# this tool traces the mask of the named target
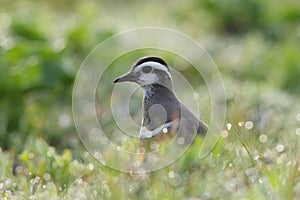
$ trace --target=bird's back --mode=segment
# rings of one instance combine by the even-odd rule
[[[193,127],[193,131],[194,130],[198,133],[196,134],[203,135],[203,136],[207,133],[207,129],[208,129],[206,125],[197,119],[197,118],[186,106],[181,103],[180,102],[181,107],[182,117],[187,121],[187,125],[189,125]]]
[[[144,107],[143,122],[143,126],[147,127],[149,130],[153,130],[162,125],[167,123],[174,122],[171,128],[176,129],[179,135],[193,135],[196,133],[200,135],[205,135],[207,131],[207,127],[205,124],[198,120],[196,116],[184,105],[179,101],[174,92],[166,88],[156,86],[159,92],[155,91],[153,96],[150,98],[144,98],[144,102],[143,107]],[[177,125],[175,127],[174,123]]]

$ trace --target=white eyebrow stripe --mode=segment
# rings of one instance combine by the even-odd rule
[[[163,65],[157,62],[149,61],[148,62],[142,63],[143,64],[137,66],[135,69],[135,70],[139,70],[145,66],[150,66],[155,69],[161,70],[167,72],[169,74],[170,74],[167,68],[168,67],[166,67]]]
[[[149,130],[145,127],[141,127],[140,134],[140,138],[144,139],[146,138],[150,138],[156,135],[161,132],[164,128],[168,128],[172,125],[173,121],[169,122],[160,126],[157,128],[151,131],[152,130]]]

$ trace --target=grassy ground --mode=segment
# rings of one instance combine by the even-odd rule
[[[242,0],[210,1],[166,1],[163,7],[160,2],[124,2],[113,3],[90,1],[54,1],[32,2],[24,0],[11,1],[1,0],[0,5],[0,180],[0,199],[300,199],[300,157],[299,153],[300,133],[300,13],[299,1],[291,0],[284,3],[274,0],[266,2]],[[165,168],[151,173],[133,174],[120,172],[105,166],[90,155],[79,140],[72,118],[71,97],[74,78],[81,63],[95,45],[112,35],[120,31],[141,26],[159,26],[171,28],[184,32],[199,41],[207,50],[219,67],[226,88],[227,108],[227,116],[221,136],[211,153],[204,160],[198,157],[200,139],[175,163]],[[181,71],[195,86],[198,80],[194,78],[192,69],[188,68]],[[104,84],[106,95],[110,94],[113,77]],[[115,127],[114,121],[110,119],[108,129]],[[208,97],[202,97],[199,102],[206,101]],[[103,104],[110,104],[109,100]]]

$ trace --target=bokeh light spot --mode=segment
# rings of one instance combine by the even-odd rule
[[[185,139],[183,137],[179,137],[177,140],[177,142],[179,145],[183,145],[185,143]]]
[[[276,147],[276,151],[280,153],[284,151],[285,148],[284,145],[280,144],[279,143]]]
[[[162,132],[165,133],[169,132],[168,131],[168,129],[167,128],[163,128]]]
[[[4,29],[9,27],[11,24],[11,16],[9,14],[5,13],[0,13],[0,29]]]
[[[252,121],[247,121],[245,124],[245,128],[249,130],[253,128],[254,125]]]
[[[262,134],[262,135],[259,136],[259,141],[263,143],[265,143],[268,139],[267,135]]]
[[[228,131],[227,130],[223,130],[221,133],[221,136],[224,138],[228,137]]]
[[[297,128],[296,130],[296,134],[299,135],[300,135],[300,128]]]
[[[51,175],[49,173],[45,173],[43,176],[43,179],[46,181],[50,181],[51,179]]]
[[[230,131],[232,127],[232,124],[231,123],[227,123],[226,127],[227,125],[227,130]]]

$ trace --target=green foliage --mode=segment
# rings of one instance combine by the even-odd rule
[[[209,16],[213,18],[216,22],[216,28],[227,33],[233,33],[233,34],[246,32],[250,30],[257,29],[261,26],[262,14],[264,9],[264,5],[261,1],[245,0],[227,0],[219,2],[206,0],[207,1],[199,1],[199,8],[203,7],[209,12]]]
[[[71,175],[71,170],[75,170],[71,168],[72,154],[69,150],[64,150],[60,156],[53,147],[49,147],[44,141],[40,140],[36,140],[31,142],[25,146],[25,149],[19,156],[20,161],[25,165],[28,170],[29,175],[34,178],[35,177],[42,177],[46,175],[50,177],[54,180],[57,185],[63,189],[72,182],[74,178]]]
[[[162,7],[161,2],[145,1],[107,2],[77,0],[73,1],[50,1],[32,2],[28,0],[4,1],[0,1],[0,199],[190,199],[299,199],[300,195],[299,151],[300,137],[300,109],[299,105],[300,85],[300,51],[299,38],[300,4],[298,0],[289,0],[283,3],[277,0],[266,1],[252,0],[199,1],[193,0],[181,1],[166,1]],[[81,143],[72,120],[71,99],[73,83],[77,70],[85,57],[97,44],[122,30],[137,26],[162,26],[174,28],[187,34],[200,41],[208,51],[220,69],[226,87],[228,111],[226,123],[221,137],[212,151],[203,159],[198,158],[199,147],[203,141],[199,137],[185,155],[168,167],[151,173],[133,174],[123,173],[102,165],[87,152]],[[122,63],[117,58],[106,71],[101,83],[101,91],[97,91],[98,104],[96,109],[107,111],[111,107],[110,96],[113,88],[112,80],[127,70],[136,58],[150,54],[160,54],[198,89],[200,105],[205,112],[209,112],[209,97],[202,90],[203,80],[191,66],[179,66],[185,61],[174,59],[174,54],[147,49],[134,51],[122,56]],[[105,130],[113,134],[116,129],[115,121],[106,113]],[[140,105],[140,95],[129,103],[133,116]],[[120,141],[123,149],[130,149],[134,146],[131,141]],[[108,48],[102,55],[109,55],[112,50]],[[210,114],[203,118],[209,123]]]

